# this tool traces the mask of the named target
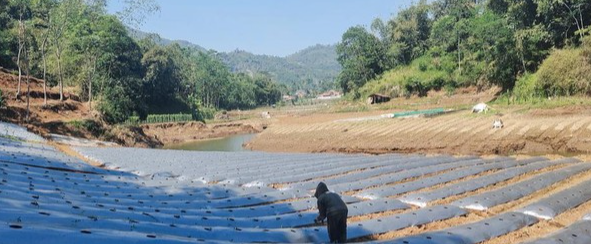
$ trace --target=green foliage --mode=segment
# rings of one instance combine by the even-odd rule
[[[429,16],[430,7],[425,0],[421,0],[419,3],[399,12],[398,15],[389,22],[389,28],[391,31],[391,40],[382,40],[388,43],[390,42],[396,45],[390,45],[389,50],[389,54],[392,55],[395,60],[392,62],[400,64],[409,64],[413,60],[423,55],[429,48],[428,42],[432,26],[432,20]]]
[[[79,130],[84,130],[90,132],[93,136],[98,137],[105,134],[105,130],[101,124],[94,120],[88,119],[80,121],[81,120],[74,120],[67,123],[71,125],[74,127]]]
[[[365,97],[373,93],[378,93],[387,95],[393,97],[400,97],[414,95],[424,96],[430,90],[438,90],[446,86],[453,90],[457,84],[448,73],[441,69],[439,59],[433,58],[426,55],[414,61],[409,66],[402,66],[386,72],[377,80],[369,83],[360,89],[360,94]]]
[[[180,114],[148,114],[145,120],[141,120],[140,116],[131,116],[122,123],[129,126],[136,126],[142,124],[166,123],[175,123],[192,121],[194,120],[194,116],[190,114],[185,114],[180,113]]]
[[[516,84],[513,90],[513,95],[517,100],[526,101],[530,101],[536,99],[542,95],[538,84],[538,80],[535,74],[526,74],[516,81]]]
[[[0,0],[0,64],[10,68],[15,66],[16,54],[20,47],[26,45],[29,73],[39,77],[46,77],[49,85],[62,84],[73,88],[84,101],[97,101],[95,108],[102,114],[102,118],[108,123],[137,122],[134,116],[145,118],[149,112],[166,114],[180,112],[207,119],[218,109],[247,109],[276,103],[285,89],[275,82],[273,74],[253,74],[247,75],[233,74],[216,53],[181,43],[173,43],[164,47],[155,35],[140,41],[135,41],[118,18],[107,13],[105,1],[59,0]],[[320,46],[292,56],[293,62],[308,62],[307,57],[324,55],[335,49]],[[142,13],[154,11],[153,1],[134,1],[125,1],[126,5],[140,7]],[[24,34],[17,27],[27,27]],[[126,13],[122,17],[133,17],[131,13]],[[327,59],[319,62],[331,65]],[[196,100],[204,106],[194,106]],[[177,121],[178,117],[172,116],[170,121]],[[321,83],[314,81],[312,85]],[[21,58],[20,65],[24,64]]]
[[[343,91],[347,93],[351,91],[356,90],[361,87],[367,82],[373,79],[384,71],[383,60],[385,56],[385,52],[379,39],[367,31],[364,27],[356,26],[348,29],[343,35],[342,40],[337,46],[337,59],[343,68],[338,78],[338,82]]]
[[[102,113],[104,120],[112,124],[119,123],[124,121],[136,110],[137,106],[130,94],[129,88],[125,83],[139,83],[139,80],[134,80],[133,79],[126,81],[114,81],[110,83],[112,84],[106,86],[98,106],[98,110]]]
[[[484,79],[489,84],[495,84],[507,90],[513,88],[518,66],[518,58],[515,54],[514,32],[508,26],[507,21],[501,17],[489,11],[474,17],[468,21],[469,37],[465,42],[465,48],[467,51],[464,57],[464,69],[472,80]]]
[[[143,79],[144,93],[147,99],[147,100],[154,101],[170,100],[174,98],[175,90],[180,84],[180,78],[177,71],[178,66],[174,63],[171,52],[167,52],[163,47],[155,46],[144,54],[141,63],[145,70],[145,74]]]
[[[142,122],[139,116],[131,116],[126,120],[125,120],[124,124],[130,126],[136,126],[140,124]]]
[[[151,114],[146,117],[146,120],[141,123],[149,123],[147,124],[155,123],[164,123],[179,122],[183,122],[192,121],[194,117],[190,114],[163,114],[153,115]],[[135,117],[130,117],[130,122],[131,122],[135,121]]]
[[[274,80],[287,86],[292,93],[298,90],[322,90],[332,86],[336,77],[342,68],[337,61],[336,49],[334,45],[317,45],[305,49],[286,57],[280,57],[264,55],[257,55],[244,51],[238,50],[227,53],[218,53],[217,56],[234,72],[243,72],[247,73],[251,72],[267,74]]]
[[[422,1],[401,11],[388,22],[388,28],[384,27],[382,20],[375,20],[372,25],[373,37],[359,27],[352,27],[343,36],[340,46],[348,47],[349,52],[339,52],[340,58],[351,62],[341,62],[343,69],[339,77],[339,83],[349,97],[358,98],[373,93],[381,93],[393,96],[425,95],[429,90],[445,88],[449,94],[458,86],[477,86],[481,88],[496,85],[507,91],[516,90],[515,95],[521,99],[542,94],[551,95],[588,94],[587,79],[591,76],[582,59],[591,56],[591,46],[589,38],[591,15],[585,14],[591,11],[591,3],[587,0],[564,1],[554,0],[528,0],[524,1],[502,0],[479,1],[463,0],[436,0],[429,3]],[[547,62],[552,64],[542,64],[553,48],[575,47],[582,46],[580,53],[569,52],[571,59],[557,51]],[[559,72],[555,72],[543,66],[551,67],[563,63]],[[536,75],[522,75],[535,73],[540,69]],[[559,73],[566,74],[560,78]]]
[[[196,120],[204,122],[207,120],[213,119],[217,111],[215,108],[211,107],[203,106],[201,100],[197,97],[193,96],[189,96],[189,100],[191,104],[191,110],[193,119]]]
[[[589,61],[589,57],[585,57],[584,54],[583,49],[567,49],[563,50],[554,50],[550,56],[543,62],[537,74],[539,87],[540,86],[547,96],[569,96],[577,94],[587,95],[591,95],[591,64]]]
[[[0,66],[8,68],[14,68],[15,66],[12,60],[13,54],[13,50],[10,48],[15,45],[14,41],[14,37],[9,31],[11,22],[11,18],[9,10],[10,10],[9,5],[9,0],[0,0]]]
[[[591,65],[590,58],[585,52],[586,46],[577,49],[555,50],[552,53],[543,63],[537,73],[533,74],[526,74],[518,80],[512,94],[515,102],[526,102],[530,101],[534,102],[540,99],[544,99],[548,97],[582,95],[591,95]]]
[[[591,63],[591,34],[590,36],[586,36],[583,40],[582,49],[582,53],[581,53],[584,58],[588,60],[587,61]],[[588,29],[591,30],[591,27]]]
[[[194,119],[200,121],[205,122],[206,120],[210,120],[214,119],[215,115],[217,112],[217,110],[215,108],[211,107],[199,107],[195,110]]]

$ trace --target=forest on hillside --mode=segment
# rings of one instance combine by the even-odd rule
[[[336,45],[322,45],[318,44],[304,49],[285,57],[253,54],[247,51],[239,50],[228,52],[219,52],[211,50],[218,57],[235,73],[252,73],[267,74],[280,84],[284,85],[285,90],[291,94],[299,90],[304,90],[311,94],[317,93],[336,88],[334,82],[341,69],[341,65],[337,62],[336,49]],[[171,40],[152,34],[129,28],[128,30],[135,39],[151,38],[158,44],[166,46],[176,43],[185,48],[190,48],[205,52],[207,52],[206,48],[190,42],[182,40]]]
[[[591,95],[591,13],[591,0],[442,0],[428,1],[422,0],[397,14],[388,20],[376,19],[369,28],[358,26],[351,27],[342,35],[342,40],[337,46],[338,61],[344,67],[338,77],[338,85],[352,98],[359,98],[372,93],[382,93],[393,97],[417,95],[424,96],[428,91],[444,89],[452,93],[456,87],[476,86],[480,88],[499,86],[508,94],[523,99],[538,97],[581,95]]]
[[[0,66],[13,70],[20,77],[16,99],[25,95],[26,88],[21,91],[21,85],[26,86],[30,77],[42,78],[46,86],[59,88],[60,100],[64,99],[63,88],[73,88],[83,101],[96,104],[96,108],[108,123],[119,123],[132,116],[144,118],[150,113],[167,113],[190,112],[199,120],[208,111],[222,109],[245,109],[274,104],[281,99],[282,88],[268,74],[254,73],[233,73],[215,54],[189,47],[181,47],[177,42],[166,46],[158,45],[151,36],[135,41],[119,17],[106,13],[106,0],[0,0]],[[151,1],[124,1],[136,8]]]
[[[341,69],[336,57],[336,47],[333,45],[316,45],[302,50],[286,57],[280,57],[264,55],[257,55],[244,51],[238,50],[231,52],[219,54],[222,60],[235,72],[245,72],[266,73],[272,76],[279,82],[286,85],[292,93],[298,90],[306,90],[310,93],[326,91],[334,88],[334,81]]]

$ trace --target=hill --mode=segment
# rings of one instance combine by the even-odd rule
[[[164,38],[161,38],[159,35],[151,33],[147,33],[142,31],[131,28],[127,28],[130,36],[136,39],[137,40],[143,39],[148,37],[152,37],[155,42],[156,43],[163,46],[169,45],[174,43],[178,43],[181,47],[188,48],[192,48],[203,52],[208,50],[207,49],[203,47],[184,40],[172,40]]]
[[[308,90],[325,90],[332,87],[334,80],[340,71],[341,67],[336,60],[336,50],[334,45],[315,45],[283,58],[274,56],[253,54],[242,50],[238,50],[227,53],[221,53],[220,56],[224,62],[235,72],[258,73],[268,73],[274,77],[277,81],[288,86],[293,90],[303,89]]]
[[[318,44],[304,49],[286,57],[281,57],[266,55],[258,55],[242,50],[237,50],[230,52],[219,52],[218,56],[233,72],[256,73],[268,73],[278,82],[287,86],[293,91],[301,89],[317,91],[327,90],[333,87],[335,79],[341,69],[341,65],[337,62],[336,45],[322,45]],[[182,47],[188,47],[204,52],[208,50],[203,47],[184,40],[171,40],[159,37],[157,35],[148,33],[133,29],[129,29],[130,35],[137,39],[142,39],[152,35],[158,37],[153,39],[160,45],[168,45],[173,43],[177,43]]]

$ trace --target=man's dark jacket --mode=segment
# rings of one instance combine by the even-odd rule
[[[314,195],[318,200],[319,220],[323,220],[330,214],[348,210],[346,205],[338,194],[331,192],[329,192],[328,187],[322,182],[318,184],[316,191]]]

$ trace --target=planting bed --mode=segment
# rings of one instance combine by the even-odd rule
[[[81,160],[64,154],[16,127],[12,127],[14,136],[0,137],[0,243],[135,243],[328,242],[326,227],[314,223],[316,203],[312,195],[317,182],[324,181],[333,190],[341,194],[349,208],[348,238],[353,241],[404,243],[491,243],[505,235],[514,234],[541,223],[558,220],[575,209],[579,212],[591,212],[591,187],[591,164],[568,158],[555,160],[538,157],[517,160],[509,157],[490,158],[410,155],[395,154],[376,156],[359,155],[240,152],[196,152],[123,148],[78,147],[73,149],[89,159],[106,164],[105,168],[92,167]],[[530,237],[527,241],[533,243],[559,243],[560,239],[572,243],[586,243],[589,239],[589,217],[576,216],[576,220],[544,235]]]

